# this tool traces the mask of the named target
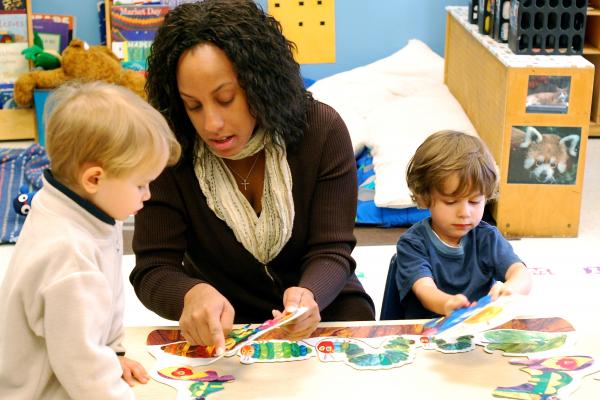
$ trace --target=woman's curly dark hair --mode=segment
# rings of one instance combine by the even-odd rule
[[[300,73],[300,67],[293,57],[294,44],[283,37],[280,23],[267,14],[252,0],[205,0],[197,3],[182,4],[168,13],[153,42],[148,62],[148,76],[146,87],[150,103],[164,115],[181,143],[184,159],[193,159],[199,138],[185,111],[177,86],[176,72],[179,59],[185,51],[200,44],[207,43],[215,45],[224,51],[234,66],[240,84],[246,94],[250,111],[259,126],[282,139],[288,149],[292,149],[301,140],[306,124],[306,110],[313,96],[305,89]]]

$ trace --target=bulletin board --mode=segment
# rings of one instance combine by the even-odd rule
[[[335,0],[308,0],[304,1],[290,0],[268,0],[267,12],[281,23],[283,32],[287,39],[295,43],[297,47],[295,56],[298,63],[302,64],[325,63],[332,63],[336,62],[335,41]]]

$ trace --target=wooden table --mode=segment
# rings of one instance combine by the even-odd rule
[[[235,376],[235,381],[224,384],[224,390],[208,396],[208,400],[233,399],[410,399],[418,397],[422,399],[493,399],[491,393],[498,386],[511,386],[525,383],[530,376],[507,362],[510,358],[497,354],[488,354],[479,345],[475,350],[466,353],[445,354],[432,350],[419,349],[413,364],[387,370],[367,371],[356,370],[343,363],[322,363],[315,357],[308,360],[284,363],[260,363],[249,365],[242,365],[237,356],[222,359],[207,367],[222,375],[230,374]],[[373,322],[334,323],[322,323],[313,336],[372,337],[398,334],[418,334],[422,321]],[[138,328],[127,328],[125,342],[129,357],[140,361],[149,370],[155,360],[146,350],[146,337],[158,327],[142,327]],[[570,323],[560,318],[515,319],[501,327],[552,332],[566,332],[574,330]],[[134,389],[138,399],[144,400],[159,399],[164,400],[177,398],[174,388],[152,381],[145,385],[138,384]],[[577,353],[596,356],[600,359],[600,332],[578,332]],[[600,382],[588,376],[571,400],[596,399],[600,390]],[[279,338],[276,330],[264,336],[272,339]]]

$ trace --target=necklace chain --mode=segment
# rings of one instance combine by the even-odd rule
[[[243,186],[244,191],[247,191],[247,187],[249,184],[248,179],[255,166],[260,155],[260,152],[257,154],[253,163],[245,178],[238,174],[234,169],[229,166],[229,168],[231,172],[242,180],[240,184],[241,185]]]

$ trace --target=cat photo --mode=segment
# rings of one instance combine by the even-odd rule
[[[529,77],[528,90],[525,103],[526,113],[551,113],[566,114],[568,110],[570,90],[570,77],[566,76],[549,76],[533,75]]]

